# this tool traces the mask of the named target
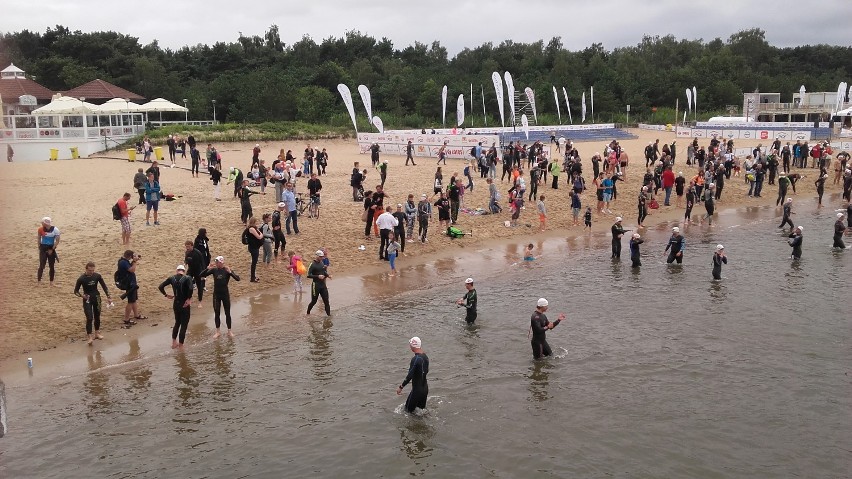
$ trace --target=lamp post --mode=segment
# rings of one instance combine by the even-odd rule
[[[216,122],[216,99],[212,100],[213,108],[213,123],[215,126]]]
[[[186,107],[187,109],[187,99],[184,98],[183,101],[185,109]],[[185,122],[188,123],[188,108],[186,112]]]

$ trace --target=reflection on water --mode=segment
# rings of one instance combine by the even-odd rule
[[[410,416],[406,425],[399,428],[401,444],[401,450],[406,454],[409,459],[422,459],[430,457],[433,451],[431,444],[435,434],[434,428],[428,424],[429,418]]]
[[[312,320],[308,322],[311,330],[308,340],[310,345],[309,356],[316,379],[322,381],[332,379],[335,372],[328,369],[333,365],[332,352],[330,348],[331,341],[330,338],[333,324],[330,318],[327,317],[321,321]]]
[[[529,381],[528,390],[530,393],[530,402],[545,402],[552,398],[549,388],[549,371],[553,366],[554,357],[542,360],[534,360],[532,368],[528,377]]]
[[[727,288],[725,284],[726,279],[724,275],[722,280],[715,280],[711,281],[709,289],[710,298],[712,299],[714,304],[718,304],[725,303],[727,299]]]
[[[195,400],[199,397],[198,390],[198,382],[197,378],[198,374],[191,364],[188,358],[188,354],[184,351],[179,351],[175,353],[175,358],[177,365],[177,383],[175,387],[178,393],[178,398],[180,399],[182,407],[187,408],[195,405]]]
[[[233,398],[233,394],[235,378],[231,364],[235,349],[234,341],[228,337],[223,337],[213,342],[213,361],[215,369],[215,375],[212,381],[212,396],[216,399],[225,402],[229,401]]]
[[[88,408],[87,418],[91,419],[98,414],[107,414],[111,412],[110,408],[111,402],[109,395],[109,376],[107,372],[101,370],[104,366],[102,355],[100,351],[94,351],[90,350],[87,358],[88,362],[89,373],[84,376],[84,390],[88,396],[85,402]]]

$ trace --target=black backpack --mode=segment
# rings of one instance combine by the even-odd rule
[[[122,271],[120,267],[118,267],[113,276],[115,286],[120,290],[126,290],[128,286],[127,283],[127,274]],[[120,265],[122,257],[118,262],[119,266]]]
[[[121,211],[117,201],[112,208],[112,212],[113,220],[120,220],[121,218]]]
[[[243,245],[248,245],[249,243],[249,233],[248,228],[245,228],[243,232],[241,237],[241,241]]]
[[[469,152],[470,156],[475,158],[476,156],[476,147],[472,147]]]

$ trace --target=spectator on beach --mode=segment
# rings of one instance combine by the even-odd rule
[[[122,244],[126,245],[129,244],[132,230],[131,229],[130,217],[131,211],[138,205],[128,206],[128,201],[131,197],[131,193],[125,193],[117,202],[120,214],[120,222],[122,230]]]
[[[133,183],[134,189],[138,191],[139,199],[138,204],[145,204],[145,182],[147,181],[147,177],[142,168],[138,168],[137,172],[134,176]]]
[[[215,201],[221,201],[221,180],[222,174],[219,168],[215,167],[210,169],[210,176],[213,183],[214,189],[214,197]]]
[[[387,251],[387,247],[389,243],[390,234],[394,231],[395,227],[399,224],[397,220],[390,211],[384,211],[376,221],[380,234],[379,259],[382,260],[388,260]]]
[[[154,173],[152,172],[148,174],[146,183],[144,184],[146,205],[146,226],[151,226],[150,219],[151,212],[153,209],[154,225],[159,225],[158,216],[158,207],[161,193],[161,189],[158,181],[156,181]]]
[[[297,215],[298,214],[293,182],[289,182],[285,186],[285,190],[282,195],[282,202],[286,204],[287,210],[287,217],[285,221],[285,228],[288,236],[292,233],[299,234]],[[292,224],[292,231],[291,228],[291,222]]]
[[[250,276],[250,282],[259,282],[259,279],[256,275],[256,269],[259,258],[260,248],[262,247],[264,240],[263,236],[257,225],[258,222],[256,217],[250,217],[247,222],[247,226],[243,234],[243,243],[247,245],[248,253],[249,251],[251,257]]]
[[[432,214],[432,204],[428,201],[426,193],[423,193],[420,198],[417,209],[418,219],[418,236],[420,237],[421,243],[427,242],[428,225]]]

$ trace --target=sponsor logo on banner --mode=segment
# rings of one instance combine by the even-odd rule
[[[840,149],[845,151],[852,150],[852,142],[841,142],[840,145]]]
[[[717,138],[722,136],[722,130],[712,129],[708,131],[707,132],[707,137],[710,138],[717,137]]]
[[[450,158],[466,158],[471,147],[482,141],[484,147],[489,147],[493,143],[499,143],[499,137],[484,135],[425,135],[419,134],[413,135],[366,133],[358,134],[359,151],[363,154],[369,153],[372,143],[378,143],[383,153],[393,155],[404,155],[409,139],[415,146],[415,156],[436,156],[438,150],[445,141],[447,142],[446,154]]]
[[[723,130],[723,137],[727,139],[735,139],[739,138],[739,131],[737,130]]]
[[[692,129],[691,132],[692,132],[692,136],[696,138],[706,138],[707,136],[706,134],[706,130],[700,129]]]
[[[791,138],[791,132],[787,131],[777,131],[773,132],[778,139],[783,141],[784,140]]]
[[[743,139],[754,139],[755,137],[755,131],[753,130],[740,130],[740,138]]]
[[[759,136],[761,140],[765,140],[769,138],[769,132],[764,130],[760,130],[762,131],[759,131]]]
[[[678,127],[676,130],[676,136],[679,138],[691,138],[692,136],[692,130],[688,128]]]
[[[811,137],[811,132],[809,131],[794,131],[793,134],[793,139],[796,140],[810,141]]]

